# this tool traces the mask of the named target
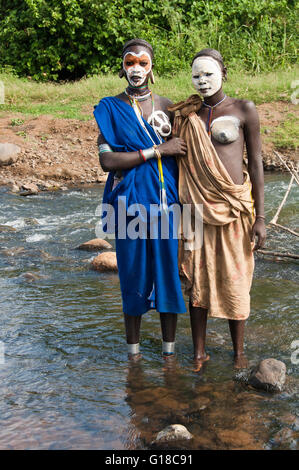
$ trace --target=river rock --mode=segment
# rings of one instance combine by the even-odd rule
[[[1,251],[4,255],[9,256],[16,256],[25,253],[26,251],[24,247],[17,247],[9,249],[4,249]]]
[[[24,223],[28,226],[40,225],[39,224],[39,222],[34,218],[28,217],[30,218],[24,218]]]
[[[117,263],[116,254],[115,252],[108,251],[100,254],[96,257],[93,260],[91,264],[92,264],[93,269],[94,269],[101,272],[114,271],[118,271]]]
[[[271,392],[281,392],[286,379],[286,365],[281,361],[277,360],[273,358],[269,358],[261,361],[251,372],[249,379],[249,384],[257,389],[265,390]]]
[[[20,191],[20,188],[17,184],[13,183],[10,188],[11,192],[16,193]]]
[[[107,177],[107,175],[99,175],[98,177],[97,175],[96,181],[99,183],[106,183]]]
[[[88,251],[98,251],[106,249],[112,249],[112,245],[105,240],[98,238],[97,238],[89,241],[85,242],[77,247],[77,249]]]
[[[17,231],[16,228],[6,225],[0,225],[0,232],[13,232]]]
[[[192,434],[188,431],[186,427],[180,424],[173,424],[168,426],[158,433],[154,441],[153,442],[154,444],[173,441],[184,440],[189,440],[193,438]]]
[[[33,195],[38,194],[39,190],[38,186],[34,183],[26,183],[22,185],[22,189],[25,191],[20,193],[22,196]]]
[[[30,272],[25,272],[27,273],[22,274],[20,277],[27,281],[32,282],[30,281],[35,281],[39,279],[39,276],[34,273]]]
[[[20,278],[28,282],[33,282],[42,279],[46,278],[46,276],[39,274],[31,272],[26,272],[21,275]]]
[[[14,144],[8,143],[0,143],[0,166],[3,166],[10,165],[16,161],[18,157],[17,156],[21,149],[20,147]]]

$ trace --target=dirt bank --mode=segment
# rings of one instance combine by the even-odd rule
[[[21,151],[12,165],[0,166],[0,185],[14,185],[15,190],[29,183],[35,183],[40,188],[60,187],[83,183],[103,183],[106,179],[106,175],[102,170],[99,164],[97,148],[97,126],[94,120],[83,122],[78,120],[64,119],[56,119],[46,115],[35,118],[13,113],[0,118],[0,143],[13,143],[21,146]],[[275,130],[286,118],[288,112],[297,112],[296,106],[286,102],[276,102],[258,106],[263,131],[262,135],[263,145],[263,157],[265,169],[279,169],[274,157],[273,151],[275,147],[270,137]],[[298,160],[298,152],[288,149],[277,149],[293,160]]]

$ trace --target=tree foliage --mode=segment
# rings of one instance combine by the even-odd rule
[[[20,76],[31,75],[34,79],[43,80],[75,79],[87,75],[119,70],[121,62],[120,58],[122,45],[125,41],[134,37],[142,37],[153,44],[155,52],[155,67],[159,74],[173,74],[179,69],[189,67],[191,59],[198,50],[204,47],[212,47],[220,50],[227,64],[234,68],[258,72],[288,66],[296,61],[296,19],[298,15],[298,8],[296,0],[152,0],[0,0],[0,67],[10,67]]]

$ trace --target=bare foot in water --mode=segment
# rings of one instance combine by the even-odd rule
[[[206,354],[203,356],[194,357],[194,361],[195,367],[193,370],[195,372],[199,372],[201,370],[203,363],[210,360],[210,356]]]
[[[163,370],[167,370],[171,369],[177,365],[176,362],[176,355],[174,354],[163,354],[162,357],[163,357],[164,365],[162,369]]]
[[[142,358],[142,356],[139,352],[138,354],[128,354],[128,357],[129,361],[134,362],[136,362]]]
[[[247,358],[243,352],[242,354],[234,355],[234,368],[237,369],[243,369],[248,368],[248,362]]]

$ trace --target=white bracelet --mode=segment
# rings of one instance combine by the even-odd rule
[[[145,160],[148,160],[155,157],[155,152],[153,147],[150,148],[142,150],[142,154],[143,154]]]
[[[106,144],[100,144],[99,147],[99,153],[113,152],[112,148],[108,145],[110,144],[104,143]]]

